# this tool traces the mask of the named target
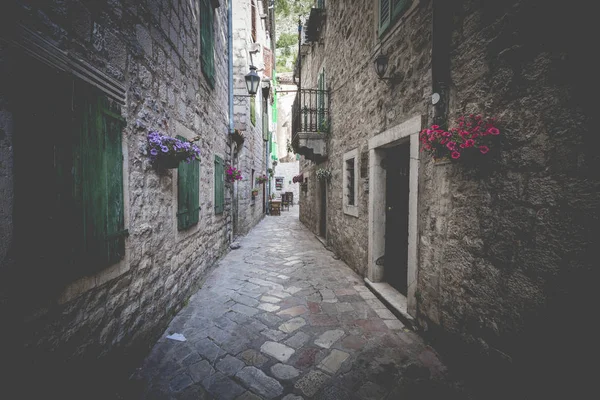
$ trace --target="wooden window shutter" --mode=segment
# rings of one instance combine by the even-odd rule
[[[389,25],[390,23],[391,12],[390,5],[390,0],[379,0],[379,35],[382,35]]]
[[[201,66],[204,74],[211,86],[214,85],[214,33],[213,14],[214,12],[209,0],[200,0],[200,24]]]
[[[78,158],[80,156],[79,170],[74,173],[79,176],[80,187],[74,191],[80,191],[83,216],[83,243],[84,261],[94,271],[113,264],[123,258],[125,253],[125,237],[129,233],[124,227],[123,173],[122,130],[126,123],[117,111],[111,109],[106,96],[91,96],[85,100]]]
[[[323,127],[323,123],[325,122],[324,117],[325,97],[324,93],[325,87],[325,72],[324,67],[318,77],[318,81],[317,104],[317,121],[318,125],[317,130],[321,130]]]
[[[223,213],[224,209],[224,166],[223,161],[220,157],[215,155],[215,175],[214,177],[215,181],[214,185],[215,193],[215,213],[218,214]]]
[[[255,0],[251,0],[251,33],[252,39],[256,44],[257,40],[257,27],[256,8],[257,8]]]
[[[390,17],[394,18],[396,17],[406,10],[406,9],[409,4],[409,0],[393,0],[392,12],[392,16]]]
[[[199,160],[194,160],[189,163],[182,161],[178,167],[178,209],[177,214],[178,230],[186,229],[198,223],[199,219]],[[185,138],[178,136],[179,139],[185,140]]]

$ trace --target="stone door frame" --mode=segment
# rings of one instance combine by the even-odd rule
[[[369,151],[369,177],[370,187],[369,191],[368,236],[368,279],[372,282],[383,282],[384,265],[377,265],[376,261],[385,254],[386,190],[386,172],[382,165],[385,148],[408,142],[410,147],[409,194],[408,243],[408,264],[407,297],[406,301],[408,314],[414,317],[416,316],[416,295],[418,263],[417,252],[418,229],[417,224],[418,199],[419,147],[418,135],[421,129],[422,123],[421,115],[417,115],[371,138],[368,143]]]

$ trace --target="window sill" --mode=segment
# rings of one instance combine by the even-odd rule
[[[343,209],[344,214],[352,216],[358,218],[358,207],[356,206],[346,206],[348,205],[344,206],[344,211]]]

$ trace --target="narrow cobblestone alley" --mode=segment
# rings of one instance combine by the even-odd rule
[[[413,332],[406,328],[366,287],[361,278],[323,246],[298,220],[298,206],[278,217],[267,217],[241,240],[241,248],[230,252],[208,278],[203,286],[174,319],[135,375],[147,399],[308,399],[399,399],[411,395],[418,399],[441,398],[466,398],[459,386],[448,379],[447,372],[435,353]],[[176,341],[165,337],[174,333],[182,333],[187,341]]]

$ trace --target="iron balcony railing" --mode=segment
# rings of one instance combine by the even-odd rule
[[[329,109],[329,98],[327,90],[313,89],[302,89],[297,92],[295,100],[293,104],[292,113],[292,131],[295,143],[298,133],[327,133],[329,130],[329,118],[330,114]]]

